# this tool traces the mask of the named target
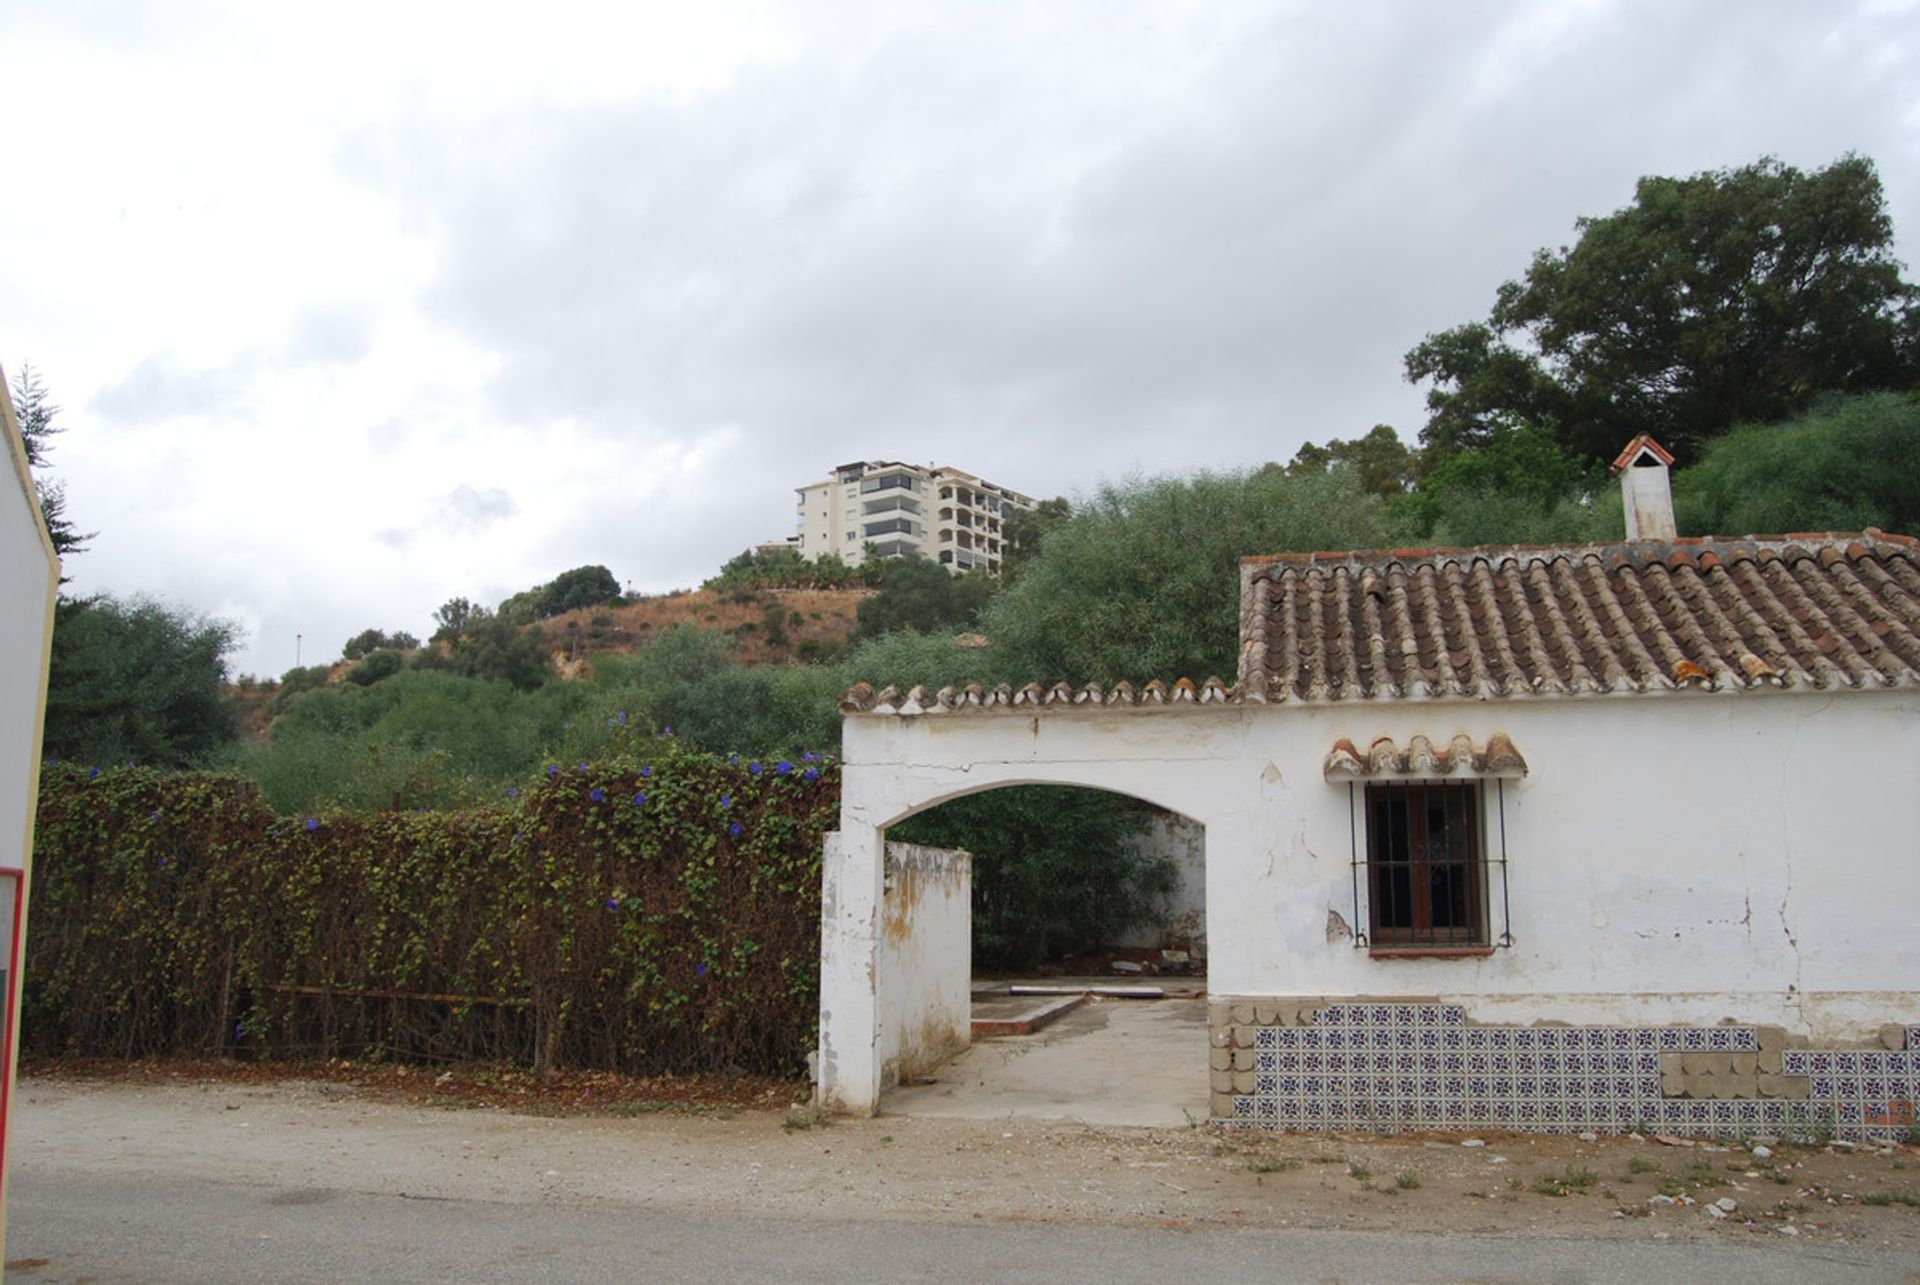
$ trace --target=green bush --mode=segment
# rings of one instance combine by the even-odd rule
[[[1152,913],[1155,897],[1171,889],[1174,873],[1170,861],[1145,856],[1130,840],[1142,832],[1153,812],[1129,797],[1096,790],[1054,786],[1024,786],[998,789],[953,800],[892,827],[889,839],[968,851],[972,856],[974,965],[986,970],[1017,970],[1105,945]]]
[[[35,1053],[130,1057],[191,1053],[316,1057],[374,1053],[405,1057],[487,1059],[654,1074],[728,1068],[791,1075],[812,1047],[817,995],[820,842],[838,813],[838,768],[827,762],[744,764],[686,752],[666,738],[649,746],[652,760],[549,767],[529,788],[513,788],[490,807],[459,812],[273,815],[248,783],[227,777],[50,764],[43,774],[37,827],[35,906],[27,948],[24,1042]]]

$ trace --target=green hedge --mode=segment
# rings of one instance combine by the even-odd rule
[[[277,818],[248,783],[229,777],[50,764],[42,772],[23,1014],[23,1046],[36,1053],[128,1057],[191,1054],[320,1057],[374,1053],[417,1059],[494,1060],[650,1074],[728,1069],[791,1075],[815,1042],[821,837],[838,818],[839,770],[831,761],[749,762],[684,752],[669,738],[633,758],[559,766],[489,809]]]

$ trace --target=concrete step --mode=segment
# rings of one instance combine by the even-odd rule
[[[1067,995],[1023,996],[1006,995],[990,998],[975,998],[972,1007],[971,1029],[975,1039],[1030,1034],[1041,1029],[1086,1001],[1086,993],[1077,991]]]

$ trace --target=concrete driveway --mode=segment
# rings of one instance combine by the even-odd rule
[[[882,1114],[973,1119],[1012,1118],[1073,1120],[1096,1125],[1181,1126],[1207,1118],[1209,1085],[1205,997],[1117,999],[1096,996],[1033,1034],[977,1039],[968,1051],[940,1067],[930,1080],[891,1090],[880,1101]]]

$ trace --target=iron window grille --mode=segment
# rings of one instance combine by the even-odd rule
[[[1402,951],[1480,951],[1512,945],[1504,811],[1504,782],[1495,778],[1490,801],[1483,782],[1431,781],[1349,784],[1355,947],[1382,953]],[[1493,936],[1490,915],[1497,874],[1501,932]],[[1489,852],[1489,825],[1498,849]]]

